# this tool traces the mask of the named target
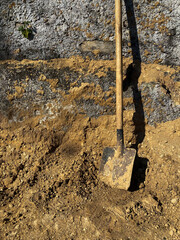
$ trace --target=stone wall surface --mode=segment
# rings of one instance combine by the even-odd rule
[[[18,0],[0,0],[0,60],[14,58],[20,60],[25,58],[32,59],[68,58],[73,55],[89,56],[98,59],[112,59],[115,57],[114,48],[114,0]],[[171,65],[180,65],[180,23],[180,7],[179,0],[125,0],[123,3],[123,48],[124,56],[128,57],[132,55],[134,59],[138,58],[145,62],[153,62]],[[30,39],[26,39],[18,29],[27,20],[32,27],[33,33]]]
[[[9,0],[0,0],[0,7],[0,117],[5,116],[10,121],[20,122],[29,117],[34,117],[38,116],[41,120],[54,117],[65,110],[77,114],[83,114],[90,117],[98,117],[104,114],[115,114],[115,39],[114,0]],[[179,110],[180,102],[179,98],[180,28],[180,7],[179,0],[163,0],[159,1],[147,0],[123,0],[123,7],[123,65],[124,87],[124,109],[128,111],[134,111],[134,122],[138,122],[139,126],[143,126],[144,122],[151,124],[173,120],[179,117]],[[29,23],[23,28],[29,28],[31,32],[27,39],[19,29],[25,21]]]

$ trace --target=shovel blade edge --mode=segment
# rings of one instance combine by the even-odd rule
[[[133,167],[136,154],[136,150],[134,149],[124,149],[124,152],[122,156],[118,157],[117,156],[116,152],[116,148],[108,148],[108,147],[104,149],[104,150],[99,173],[100,180],[102,181],[106,184],[114,188],[122,189],[126,190],[130,187],[132,174]]]

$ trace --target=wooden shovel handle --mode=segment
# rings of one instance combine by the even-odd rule
[[[122,0],[115,0],[115,25],[116,45],[116,111],[117,131],[117,144],[119,145],[123,145],[123,88],[122,82],[123,84],[123,71],[122,52]]]

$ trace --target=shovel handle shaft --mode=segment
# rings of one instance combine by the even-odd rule
[[[116,45],[116,111],[117,131],[117,145],[121,145],[122,149],[123,147],[123,88],[122,82],[123,84],[123,70],[122,51],[122,0],[115,0],[115,25]]]

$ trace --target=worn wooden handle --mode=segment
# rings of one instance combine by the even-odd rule
[[[123,71],[122,52],[122,0],[115,0],[115,25],[116,45],[116,111],[117,131],[117,141],[118,145],[123,144],[123,88],[122,82],[123,84]]]

